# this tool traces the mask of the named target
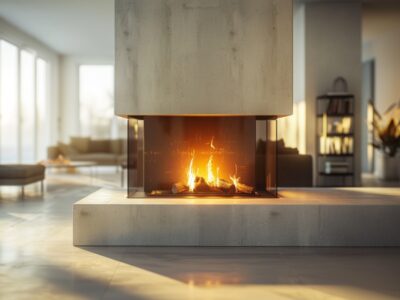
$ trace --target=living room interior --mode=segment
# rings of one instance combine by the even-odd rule
[[[400,48],[400,2],[393,0],[88,0],[81,1],[42,0],[0,0],[0,299],[15,299],[396,299],[400,298],[398,283],[400,272]]]

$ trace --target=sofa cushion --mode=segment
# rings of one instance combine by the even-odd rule
[[[120,139],[115,139],[110,141],[110,149],[112,153],[117,155],[120,154],[121,154],[122,148],[122,140]]]
[[[90,138],[88,137],[71,137],[70,140],[70,145],[80,153],[87,153],[89,150]]]
[[[37,164],[32,165],[16,164],[11,164],[9,165],[0,165],[0,179],[24,178],[34,177],[36,176],[40,176],[44,174],[45,168],[43,165]]]
[[[70,157],[72,161],[91,161],[95,162],[100,165],[115,165],[117,162],[117,156],[111,153],[88,153],[86,154],[76,154]]]
[[[122,154],[117,156],[117,162],[120,166],[121,165],[125,163],[126,164],[128,160],[127,154]],[[132,154],[132,162],[134,162],[136,167],[136,155],[134,154]]]
[[[54,160],[55,159],[61,154],[58,146],[49,146],[47,149],[47,158],[51,160]]]
[[[122,152],[120,153],[125,154],[128,152],[128,139],[122,139]],[[135,149],[137,148],[136,141],[135,139],[135,145],[131,148]]]
[[[70,157],[70,156],[78,153],[78,151],[69,145],[65,143],[59,141],[58,146],[61,155],[62,155],[66,157]]]
[[[294,154],[299,154],[299,152],[297,148],[294,148],[286,147],[283,139],[280,139],[275,142],[271,142],[271,146],[273,147],[276,146],[277,153],[280,154],[291,154],[296,155]],[[265,141],[261,140],[258,140],[257,143],[256,149],[256,153],[260,154],[265,153],[266,149],[266,145]]]
[[[105,153],[110,152],[110,140],[90,140],[89,147],[89,152],[92,153]]]
[[[282,148],[278,150],[278,154],[287,155],[298,155],[299,153],[298,149],[296,148],[285,147],[283,148]]]

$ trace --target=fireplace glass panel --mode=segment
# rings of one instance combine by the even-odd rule
[[[196,196],[253,197],[273,197],[277,196],[276,185],[276,119],[265,119],[259,120],[254,117],[172,117],[147,116],[141,120],[130,118],[128,129],[128,197],[189,197]]]

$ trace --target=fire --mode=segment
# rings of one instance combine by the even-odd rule
[[[187,185],[189,189],[190,192],[193,192],[195,187],[196,175],[196,174],[193,170],[194,152],[193,150],[192,155],[192,157],[190,162],[189,167],[187,174]]]
[[[240,177],[237,176],[237,166],[235,163],[235,171],[234,175],[229,176],[230,181],[220,177],[220,170],[219,166],[215,164],[214,156],[216,148],[214,145],[214,138],[212,138],[209,144],[211,149],[211,152],[204,170],[206,174],[203,175],[199,174],[199,169],[195,170],[195,152],[193,150],[187,171],[186,185],[179,182],[174,184],[172,189],[173,193],[197,192],[204,193],[208,192],[211,193],[221,193],[230,194],[239,193],[252,194],[254,191],[253,187],[249,186],[240,182]]]
[[[207,179],[206,181],[209,186],[214,187],[220,187],[220,169],[217,165],[216,170],[216,176],[214,173],[214,158],[212,153],[207,162]],[[193,192],[196,186],[196,182],[199,178],[198,177],[198,172],[194,172],[194,158],[195,160],[194,149],[191,156],[191,157],[187,174],[187,185],[189,188],[189,192]],[[235,175],[231,176],[230,175],[230,179],[236,190],[237,190],[237,186],[239,182],[240,178],[236,176],[237,172],[237,166],[235,163]],[[209,144],[211,149],[216,151],[216,147],[214,145],[214,138],[213,136]]]
[[[234,176],[230,176],[230,180],[231,180],[234,186],[236,191],[238,191],[238,189],[240,177],[236,177],[236,175],[232,175]]]
[[[210,147],[214,150],[216,150],[216,149],[213,143],[214,139],[214,138],[213,136],[210,143]]]
[[[213,157],[214,156],[210,155],[207,165],[207,182],[209,185],[214,186],[215,184],[214,176],[213,171]]]
[[[216,182],[216,186],[219,187],[220,186],[219,171],[219,167],[217,167],[217,173]]]
[[[239,184],[240,177],[237,177],[237,166],[235,163],[235,174],[230,176],[230,180],[231,180],[234,186],[236,191],[238,191],[239,187],[238,189],[240,182]]]

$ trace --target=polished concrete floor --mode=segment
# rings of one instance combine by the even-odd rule
[[[0,200],[0,299],[138,299],[142,300],[165,299],[320,299],[400,299],[400,249],[396,248],[172,248],[96,247],[80,248],[72,246],[72,204],[102,186],[118,184],[119,175],[107,176],[107,182],[101,179],[91,180],[81,176],[71,175],[67,176],[55,174],[47,180],[47,191],[44,198],[39,196],[39,189],[33,186],[26,189],[26,200],[18,200],[16,189],[2,188]]]

